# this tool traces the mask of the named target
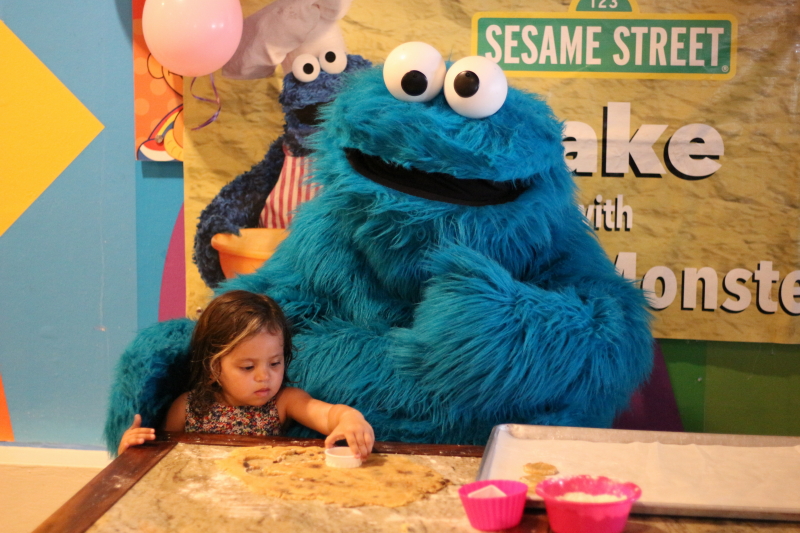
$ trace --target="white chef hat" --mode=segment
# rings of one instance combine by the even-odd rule
[[[272,75],[278,64],[282,65],[284,72],[290,72],[293,59],[301,54],[307,53],[317,56],[329,50],[345,50],[344,39],[337,21],[343,18],[350,6],[352,0],[276,0],[245,19],[241,40],[235,54],[222,68],[223,76],[234,79],[250,79],[263,78]]]

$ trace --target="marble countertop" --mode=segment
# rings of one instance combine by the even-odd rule
[[[230,453],[230,447],[179,444],[89,529],[89,533],[124,532],[243,532],[306,532],[337,531],[381,533],[414,532],[473,532],[456,491],[460,486],[474,480],[480,463],[480,457],[407,456],[412,460],[435,470],[449,480],[448,485],[439,492],[400,508],[369,506],[347,508],[315,501],[284,500],[252,493],[237,479],[218,468],[214,462]]]

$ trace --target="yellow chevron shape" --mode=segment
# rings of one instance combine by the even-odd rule
[[[32,52],[8,27],[4,22],[0,21],[0,101],[0,154],[0,237],[5,232],[101,131],[104,126]]]

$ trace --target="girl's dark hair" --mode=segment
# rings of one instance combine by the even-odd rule
[[[293,356],[292,335],[290,325],[283,312],[276,302],[266,295],[240,290],[233,290],[214,298],[200,316],[195,326],[190,343],[190,389],[193,395],[197,415],[202,416],[215,400],[216,394],[221,390],[218,383],[221,358],[228,354],[242,342],[263,331],[283,337],[284,373],[282,387],[288,383],[288,369]]]

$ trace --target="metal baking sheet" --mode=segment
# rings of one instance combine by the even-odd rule
[[[800,437],[781,437],[622,430],[506,424],[495,427],[486,446],[477,479],[520,479],[524,474],[522,467],[527,463],[542,461],[557,466],[560,475],[601,475],[635,483],[642,488],[642,498],[632,507],[632,513],[640,514],[800,521]],[[541,498],[529,495],[528,506],[543,507]]]

